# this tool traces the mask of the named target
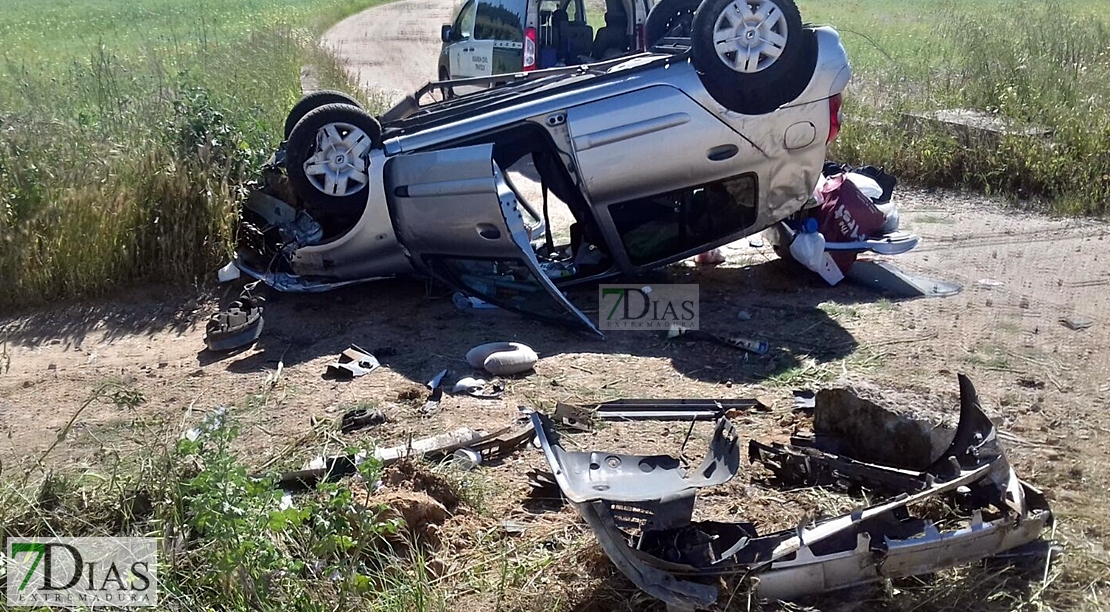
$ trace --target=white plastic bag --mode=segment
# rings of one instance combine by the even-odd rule
[[[790,246],[790,253],[796,260],[807,268],[821,276],[828,284],[834,286],[840,282],[845,276],[830,255],[825,250],[825,239],[820,232],[815,231],[815,227],[806,227],[807,231],[798,232]],[[814,221],[815,226],[815,220],[811,219],[807,221]]]
[[[858,190],[873,201],[881,199],[883,191],[879,184],[873,178],[854,172],[849,172],[845,174],[845,178],[850,181],[856,186]]]

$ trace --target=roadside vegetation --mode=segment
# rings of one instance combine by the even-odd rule
[[[927,3],[890,0],[856,0],[848,3],[825,0],[799,0],[803,16],[810,21],[831,24],[840,30],[856,74],[845,103],[845,128],[830,157],[851,163],[883,165],[903,179],[929,186],[972,189],[1007,195],[1029,207],[1058,213],[1103,216],[1110,212],[1110,2],[1103,0],[1031,2],[1023,0],[951,0]],[[972,127],[956,127],[920,117],[941,110],[973,110],[979,116],[958,118]]]
[[[285,113],[301,94],[301,67],[311,65],[321,86],[347,86],[343,73],[315,41],[324,26],[380,0],[157,0],[138,2],[107,0],[6,0],[0,7],[0,277],[6,285],[0,295],[0,312],[16,306],[100,293],[131,282],[192,283],[225,261],[232,238],[234,211],[250,179],[280,139]]]
[[[375,502],[370,491],[382,475],[381,464],[371,459],[360,464],[358,474],[341,483],[322,483],[314,490],[291,499],[275,486],[275,475],[256,475],[241,454],[238,421],[234,409],[215,409],[196,427],[177,433],[167,424],[136,419],[131,430],[148,441],[147,452],[116,458],[110,470],[58,473],[40,471],[54,447],[37,457],[29,458],[21,475],[11,468],[0,483],[0,540],[11,537],[86,536],[159,537],[159,610],[368,610],[391,612],[438,609],[418,541],[412,537],[400,515],[387,505]],[[97,387],[74,416],[93,403],[105,402],[132,411],[145,401],[142,394],[124,385],[109,383]],[[58,440],[70,433],[67,426]],[[366,449],[353,447],[351,453]]]

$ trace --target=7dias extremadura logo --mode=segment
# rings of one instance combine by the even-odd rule
[[[9,538],[6,544],[7,603],[11,606],[38,607],[92,607],[101,606],[124,607],[149,607],[157,605],[157,540],[153,538]]]

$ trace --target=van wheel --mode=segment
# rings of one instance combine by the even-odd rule
[[[645,23],[645,40],[647,49],[651,49],[655,45],[664,37],[690,37],[693,15],[702,0],[662,0],[651,9]]]
[[[301,98],[293,107],[285,120],[284,129],[284,137],[288,139],[294,127],[307,114],[318,107],[330,104],[346,104],[361,108],[361,104],[349,95],[338,91],[323,90],[310,93]]]
[[[692,23],[692,48],[693,62],[706,89],[717,101],[731,110],[746,114],[762,114],[770,112],[799,96],[811,79],[816,60],[816,45],[812,32],[804,31],[798,9],[793,0],[705,0],[695,12]],[[807,62],[811,63],[808,70],[804,69]]]
[[[381,144],[381,126],[375,118],[358,107],[342,103],[321,106],[307,113],[293,129],[287,142],[287,171],[290,182],[301,198],[309,203],[310,207],[338,214],[361,210],[368,198],[367,189],[369,182],[369,151]]]

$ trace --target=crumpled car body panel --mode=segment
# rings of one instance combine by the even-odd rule
[[[331,211],[325,203],[300,202],[325,232],[321,238],[299,230],[296,213],[276,218],[248,202],[242,226],[253,228],[246,246],[241,238],[235,265],[281,291],[322,291],[360,281],[410,273],[434,277],[467,295],[528,316],[597,330],[589,319],[561,296],[558,288],[658,268],[758,232],[801,210],[810,198],[825,160],[832,121],[831,100],[845,89],[852,72],[838,34],[829,27],[808,28],[818,60],[804,91],[792,101],[764,115],[747,115],[727,109],[710,96],[687,54],[653,53],[575,68],[530,72],[492,89],[382,115],[382,143],[367,154],[367,200],[360,210]],[[508,170],[527,158],[544,189],[567,206],[576,225],[569,244],[548,244],[550,253],[533,246],[547,231],[536,201],[531,202],[513,185]],[[271,168],[279,172],[287,158],[280,149]],[[522,301],[524,292],[544,298]],[[285,197],[286,190],[274,189],[272,195]]]
[[[1043,494],[1017,478],[1002,452],[994,425],[982,411],[971,382],[961,374],[961,419],[949,448],[926,470],[917,474],[873,464],[865,477],[872,478],[875,471],[889,470],[897,476],[889,481],[910,488],[881,503],[805,527],[759,536],[752,524],[692,521],[696,490],[722,483],[734,476],[735,431],[725,418],[718,423],[708,456],[687,482],[677,460],[620,455],[620,466],[640,467],[647,460],[652,468],[640,474],[641,484],[632,483],[634,472],[599,478],[600,461],[617,456],[598,452],[568,453],[562,449],[552,421],[539,413],[532,416],[539,442],[560,486],[593,531],[615,566],[641,589],[677,610],[692,610],[712,605],[719,593],[710,581],[717,576],[749,576],[758,595],[778,599],[790,599],[885,579],[926,573],[983,558],[1035,541],[1053,519]],[[909,506],[941,495],[968,509],[964,524],[940,529],[932,521],[912,516]],[[619,481],[618,499],[611,499],[591,484]],[[708,465],[725,468],[709,481],[701,471]],[[657,473],[656,466],[671,465],[675,466]]]

